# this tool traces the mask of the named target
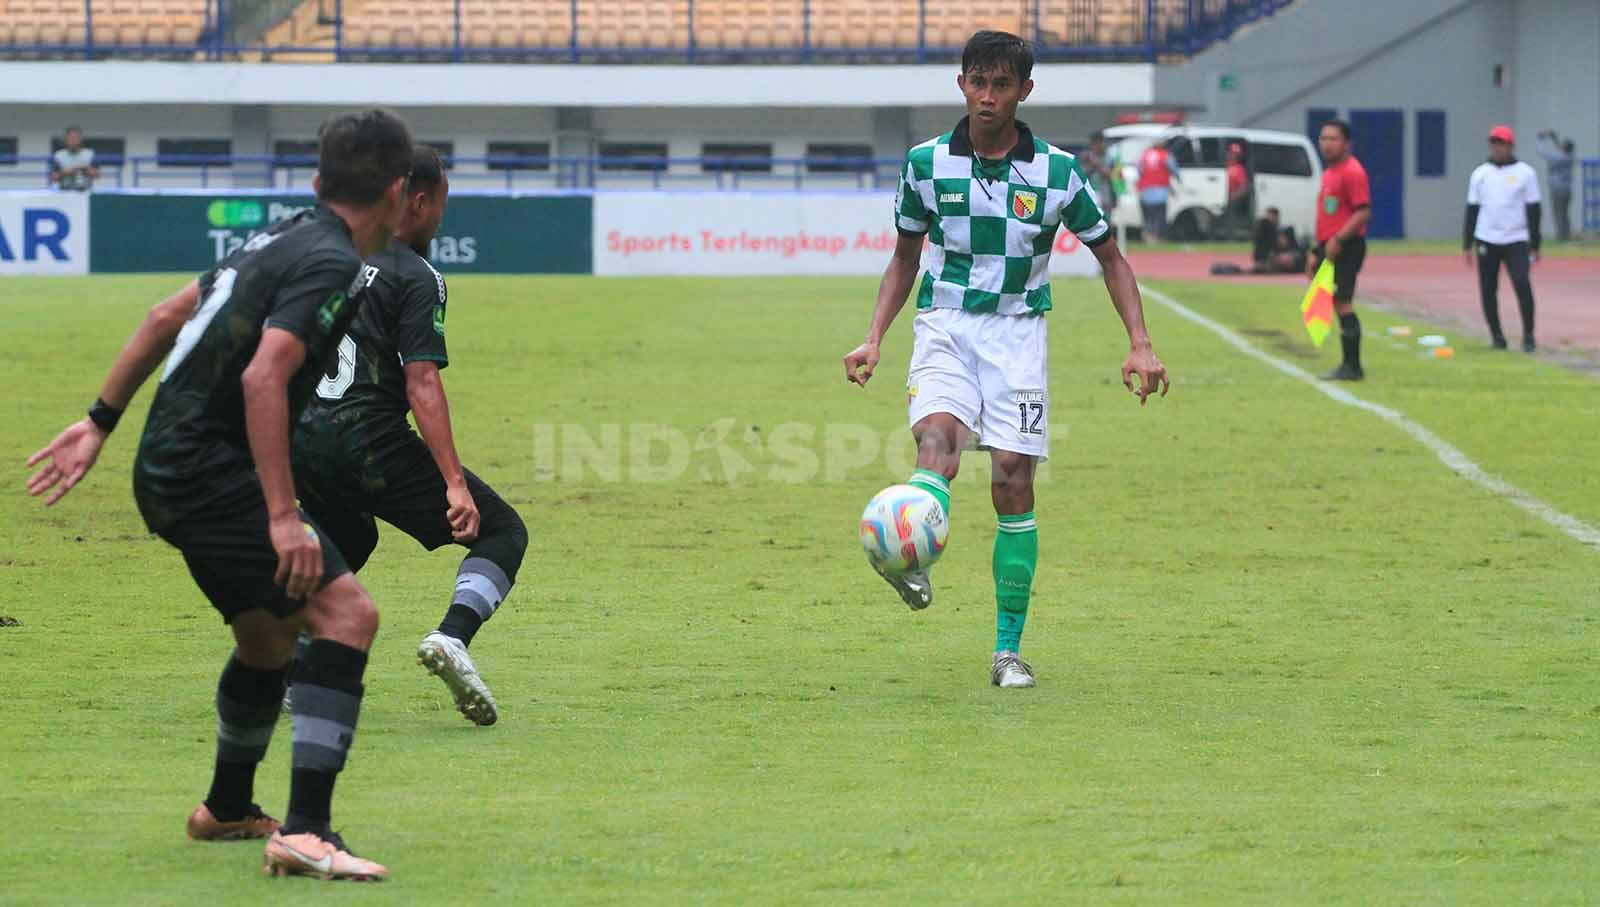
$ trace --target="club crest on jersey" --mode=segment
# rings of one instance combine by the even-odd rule
[[[1035,192],[1019,190],[1013,194],[1013,212],[1017,218],[1024,220],[1031,218],[1038,209],[1038,197]]]
[[[335,320],[347,301],[347,294],[342,292],[334,292],[319,309],[316,316],[320,327],[323,332],[331,331]]]

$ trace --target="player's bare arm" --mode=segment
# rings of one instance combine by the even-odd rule
[[[919,269],[924,240],[922,235],[900,234],[888,265],[881,280],[868,332],[863,343],[846,355],[843,360],[848,381],[864,386],[871,377],[880,357],[879,350],[882,339],[904,305],[914,283]]]
[[[264,330],[257,351],[242,375],[247,438],[268,509],[270,538],[279,560],[275,581],[283,585],[289,598],[302,599],[314,592],[323,572],[321,545],[302,518],[298,509],[290,463],[288,382],[305,361],[306,347],[292,332],[270,326]]]
[[[1154,352],[1144,321],[1142,302],[1135,276],[1113,238],[1091,248],[1101,266],[1107,290],[1129,336],[1130,351],[1122,367],[1123,382],[1130,391],[1138,395],[1141,406],[1158,390],[1163,397],[1171,387],[1166,370]]]
[[[463,468],[454,443],[448,405],[439,368],[435,362],[419,361],[404,365],[406,393],[418,430],[431,453],[445,481],[448,508],[447,519],[451,526],[453,537],[460,542],[471,542],[477,538],[480,524],[480,514],[467,486]]]
[[[103,422],[113,426],[141,386],[171,349],[180,330],[196,309],[199,299],[198,282],[192,282],[176,294],[153,307],[118,356],[102,388],[96,406]],[[54,505],[77,484],[93,465],[111,429],[87,417],[70,425],[49,444],[27,459],[28,467],[49,461],[28,480],[28,492],[35,497],[53,489],[45,504]]]

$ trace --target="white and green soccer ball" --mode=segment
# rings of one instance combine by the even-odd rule
[[[888,487],[874,496],[865,509],[860,522],[860,539],[868,559],[878,569],[891,575],[928,570],[938,559],[947,544],[949,528],[944,511],[936,498],[924,488],[901,484]]]

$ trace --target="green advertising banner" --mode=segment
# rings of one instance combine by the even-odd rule
[[[161,272],[201,272],[243,244],[253,233],[312,204],[310,195],[212,194],[128,194],[96,193],[90,197],[90,267],[94,273]],[[592,198],[584,195],[475,196],[452,196],[430,254],[434,265],[443,273],[592,273]]]

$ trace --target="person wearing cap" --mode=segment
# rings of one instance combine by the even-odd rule
[[[1467,265],[1472,268],[1476,256],[1482,307],[1495,350],[1508,347],[1499,321],[1498,288],[1500,267],[1504,263],[1516,295],[1523,328],[1523,351],[1532,353],[1536,348],[1534,336],[1534,300],[1529,271],[1540,249],[1541,194],[1535,169],[1514,157],[1515,136],[1510,126],[1496,126],[1489,132],[1489,160],[1477,167],[1470,176],[1462,244]]]

